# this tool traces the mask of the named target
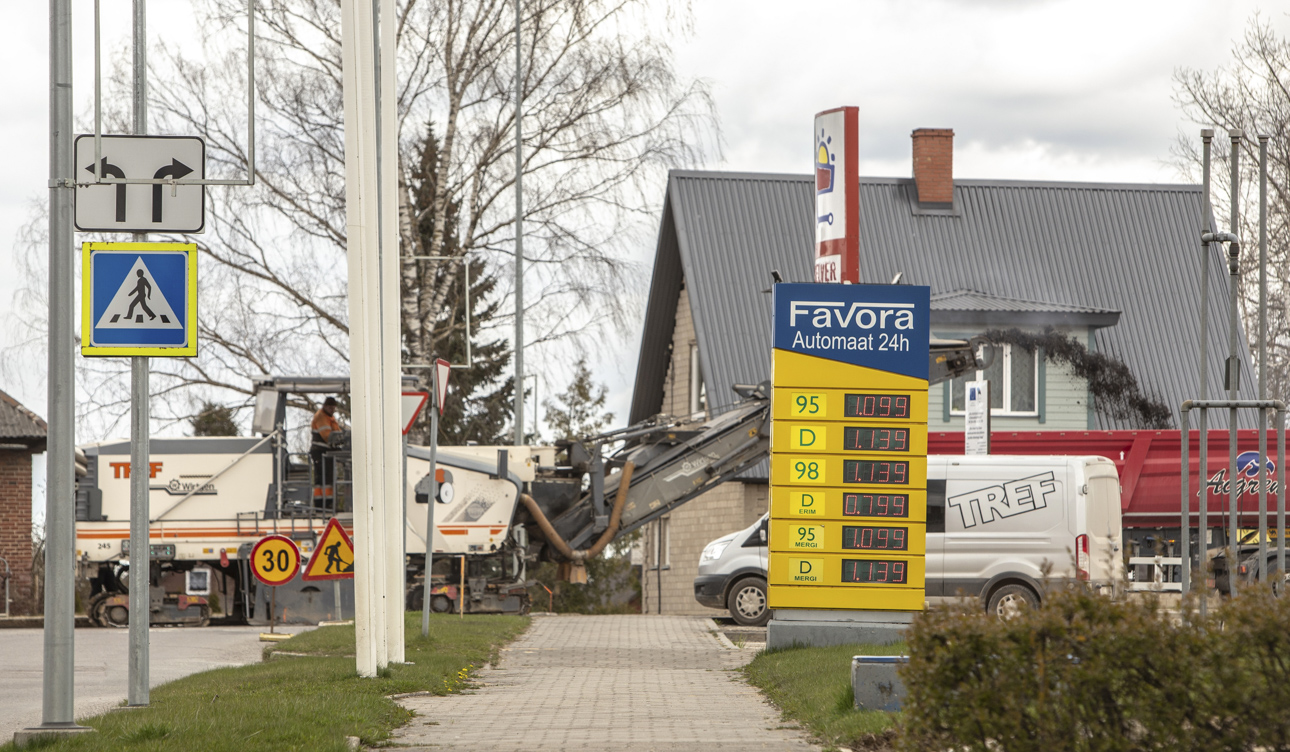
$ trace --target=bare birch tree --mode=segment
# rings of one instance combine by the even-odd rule
[[[1256,15],[1249,23],[1242,39],[1233,47],[1231,63],[1212,71],[1181,69],[1175,72],[1175,100],[1187,118],[1200,127],[1217,128],[1213,144],[1212,197],[1217,230],[1228,231],[1231,191],[1229,130],[1242,129],[1245,137],[1240,144],[1239,175],[1240,210],[1239,233],[1242,243],[1240,290],[1241,315],[1252,353],[1258,353],[1259,246],[1259,134],[1269,135],[1267,185],[1268,215],[1268,314],[1267,363],[1258,365],[1265,370],[1269,397],[1283,400],[1290,397],[1290,313],[1287,308],[1287,297],[1290,293],[1290,42],[1284,32],[1286,17],[1278,17],[1277,24]],[[1173,151],[1176,164],[1190,178],[1199,182],[1201,174],[1201,141],[1197,131],[1180,135]]]
[[[665,38],[672,18],[644,0],[522,0],[526,330],[535,349],[576,341],[584,344],[627,323],[628,243],[645,238],[653,224],[667,168],[694,164],[718,146],[713,106],[703,83],[678,79]],[[208,401],[246,405],[254,379],[270,374],[334,373],[348,370],[339,0],[262,0],[257,6],[257,186],[211,190],[206,234],[189,238],[201,247],[200,357],[186,360],[153,360],[154,411],[160,419],[181,422]],[[489,281],[475,305],[489,312],[476,336],[504,361],[508,355],[514,252],[514,5],[504,0],[399,0],[398,28],[399,203],[401,256],[449,256],[453,261],[403,261],[401,321],[404,363],[423,363],[462,344],[462,258]],[[240,0],[207,0],[197,27],[208,30],[200,50],[168,45],[153,56],[148,105],[155,133],[199,133],[206,141],[209,176],[237,177],[248,171],[245,118],[245,3]],[[88,363],[82,393],[94,396],[93,409],[118,422],[125,409],[124,362]],[[492,381],[472,385],[494,397],[512,387],[494,362]]]

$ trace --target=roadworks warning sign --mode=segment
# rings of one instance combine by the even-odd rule
[[[349,579],[354,578],[354,550],[352,540],[342,527],[336,518],[331,518],[328,522],[301,577],[305,581]]]

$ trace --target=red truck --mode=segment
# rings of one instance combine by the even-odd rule
[[[1125,549],[1135,556],[1176,555],[1181,505],[1181,432],[1177,430],[1140,430],[1132,431],[992,431],[991,453],[1000,454],[1100,455],[1112,460],[1120,473]],[[1225,546],[1230,493],[1228,430],[1209,430],[1206,474],[1211,548]],[[1245,529],[1258,529],[1258,430],[1238,430],[1237,478],[1239,526]],[[1273,539],[1276,533],[1278,496],[1283,468],[1278,460],[1276,432],[1268,430],[1267,523]],[[929,454],[963,454],[964,433],[929,431]],[[1199,431],[1191,431],[1189,451],[1190,476],[1194,485],[1199,464]],[[1193,498],[1191,509],[1193,527],[1198,522],[1198,500]],[[1197,551],[1194,532],[1191,547],[1193,554]]]

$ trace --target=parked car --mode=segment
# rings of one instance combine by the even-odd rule
[[[762,626],[770,620],[771,612],[767,605],[767,547],[769,514],[766,514],[748,528],[721,537],[706,545],[701,555],[697,576],[694,581],[695,598],[699,603],[714,608],[727,609],[737,624],[748,626]]]
[[[986,609],[1001,616],[1018,607],[1039,605],[1047,576],[1055,580],[1085,580],[1107,588],[1123,577],[1120,484],[1114,463],[1102,457],[972,455],[928,457],[927,543],[925,592],[929,605],[963,596],[978,597]],[[749,528],[717,539],[704,548],[695,584],[695,600],[710,607],[727,609],[739,624],[764,624],[771,616],[765,607],[768,515]]]

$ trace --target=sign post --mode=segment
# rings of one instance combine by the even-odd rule
[[[990,384],[988,380],[965,382],[965,455],[988,455],[990,451],[991,414],[990,409]]]
[[[434,506],[439,495],[437,461],[438,421],[443,412],[448,380],[451,370],[449,362],[441,358],[436,360],[435,366],[432,370],[432,387],[431,392],[434,401],[430,413],[429,469],[430,487],[428,492],[423,589],[422,594],[423,599],[421,632],[423,637],[427,637],[429,633],[429,619],[431,595],[431,578],[433,555],[434,517]]]
[[[768,599],[775,616],[768,626],[768,647],[895,642],[915,611],[924,609],[929,325],[930,289],[919,286],[779,284],[774,287],[774,327]]]
[[[274,633],[276,621],[276,587],[290,582],[299,571],[301,558],[299,550],[294,541],[284,535],[272,534],[259,540],[251,551],[251,569],[260,582],[271,588],[270,605],[270,634]]]

